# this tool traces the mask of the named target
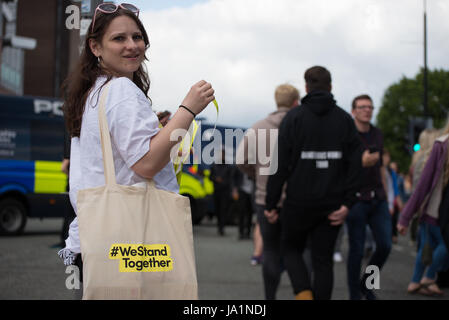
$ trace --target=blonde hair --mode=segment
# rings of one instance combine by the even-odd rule
[[[275,91],[275,100],[278,108],[283,107],[291,108],[292,107],[295,100],[299,100],[299,90],[293,86],[289,84],[282,84],[277,87]]]
[[[430,153],[434,142],[440,134],[440,130],[432,128],[433,129],[426,129],[422,131],[420,135],[418,140],[420,145],[420,150],[419,150],[413,154],[411,166],[412,168],[421,157],[425,157],[425,163]]]

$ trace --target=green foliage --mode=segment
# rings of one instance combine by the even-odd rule
[[[382,100],[382,104],[378,114],[376,124],[383,131],[385,148],[390,152],[392,160],[398,162],[399,166],[401,172],[407,172],[410,164],[411,157],[407,147],[408,142],[407,138],[409,118],[414,117],[424,117],[423,98],[423,68],[415,78],[411,79],[404,77],[398,82],[388,87]],[[433,123],[435,128],[439,128],[443,127],[446,121],[449,110],[449,71],[436,69],[438,70],[428,70],[428,115],[433,118]]]

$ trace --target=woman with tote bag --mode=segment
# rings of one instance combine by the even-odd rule
[[[170,158],[171,150],[183,137],[170,139],[177,129],[187,130],[195,116],[214,100],[214,91],[209,83],[201,81],[192,86],[178,110],[167,125],[160,129],[156,114],[152,110],[148,93],[150,82],[143,63],[146,59],[145,52],[149,45],[148,35],[138,17],[139,11],[134,5],[104,3],[97,7],[85,41],[78,65],[65,83],[66,97],[64,107],[66,123],[71,139],[70,199],[77,215],[71,225],[65,248],[58,253],[67,265],[83,261],[83,299],[197,299],[197,285],[189,201],[178,194],[179,188]]]

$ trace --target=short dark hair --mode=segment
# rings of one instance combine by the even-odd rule
[[[309,91],[310,92],[318,90],[323,91],[331,91],[331,75],[329,71],[325,68],[320,66],[315,66],[306,70],[304,77],[307,86]]]
[[[368,95],[367,94],[364,94],[360,95],[354,98],[352,102],[352,110],[354,110],[356,106],[356,101],[359,100],[366,99],[371,101],[371,103],[373,102],[372,98]]]

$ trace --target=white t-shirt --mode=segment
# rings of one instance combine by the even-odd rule
[[[158,118],[152,110],[150,102],[143,93],[132,81],[125,77],[111,79],[105,110],[110,133],[115,168],[116,182],[122,185],[132,185],[147,180],[134,172],[131,167],[149,151],[151,138],[159,132],[159,126]],[[99,76],[86,101],[82,122],[80,137],[74,137],[71,141],[70,174],[69,180],[70,186],[70,200],[76,213],[77,211],[76,204],[78,190],[97,187],[105,184],[98,115],[99,90],[107,78]],[[179,189],[172,162],[169,162],[153,179],[157,188],[177,193]],[[80,253],[80,247],[77,217],[70,226],[69,236],[66,242],[66,248],[75,253]]]

